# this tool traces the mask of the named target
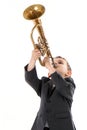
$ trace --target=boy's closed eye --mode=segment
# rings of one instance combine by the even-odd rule
[[[63,61],[58,61],[58,64],[64,64]]]
[[[58,61],[58,64],[63,64],[63,62],[62,61]]]

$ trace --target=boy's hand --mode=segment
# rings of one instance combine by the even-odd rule
[[[43,60],[43,62],[46,68],[49,69],[51,65],[50,60],[48,57],[45,57]]]
[[[29,63],[28,66],[27,70],[30,71],[34,68],[36,61],[41,55],[40,51],[38,49],[34,49],[32,52],[32,55]]]
[[[41,54],[39,50],[38,49],[34,49],[32,52],[32,54],[31,59],[35,61],[41,56]]]
[[[53,66],[49,58],[47,57],[45,57],[43,61],[45,65],[45,66],[48,70],[49,71],[49,75],[50,75],[55,72],[55,68],[53,68]]]

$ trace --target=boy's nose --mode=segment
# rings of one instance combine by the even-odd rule
[[[54,63],[56,67],[58,67],[58,63]]]

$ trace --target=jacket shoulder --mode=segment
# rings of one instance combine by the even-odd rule
[[[75,89],[76,87],[76,85],[72,77],[68,77],[70,78],[65,78],[66,82],[67,82],[71,83],[74,87]]]

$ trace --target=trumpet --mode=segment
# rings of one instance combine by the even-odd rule
[[[39,4],[35,4],[33,5],[32,5],[26,8],[23,13],[24,18],[28,20],[32,20],[34,23],[35,24],[31,31],[30,38],[31,36],[32,45],[33,43],[34,48],[38,48],[40,50],[41,54],[41,56],[45,57],[43,56],[45,56],[49,58],[50,59],[51,59],[53,67],[55,68],[55,66],[53,58],[51,52],[49,48],[48,43],[46,39],[42,25],[42,23],[40,17],[44,14],[45,10],[45,7],[43,5]],[[39,35],[37,40],[38,44],[36,44],[33,37],[33,33],[36,28],[39,34]],[[43,66],[44,66],[44,64],[41,57],[39,59],[40,64]]]

